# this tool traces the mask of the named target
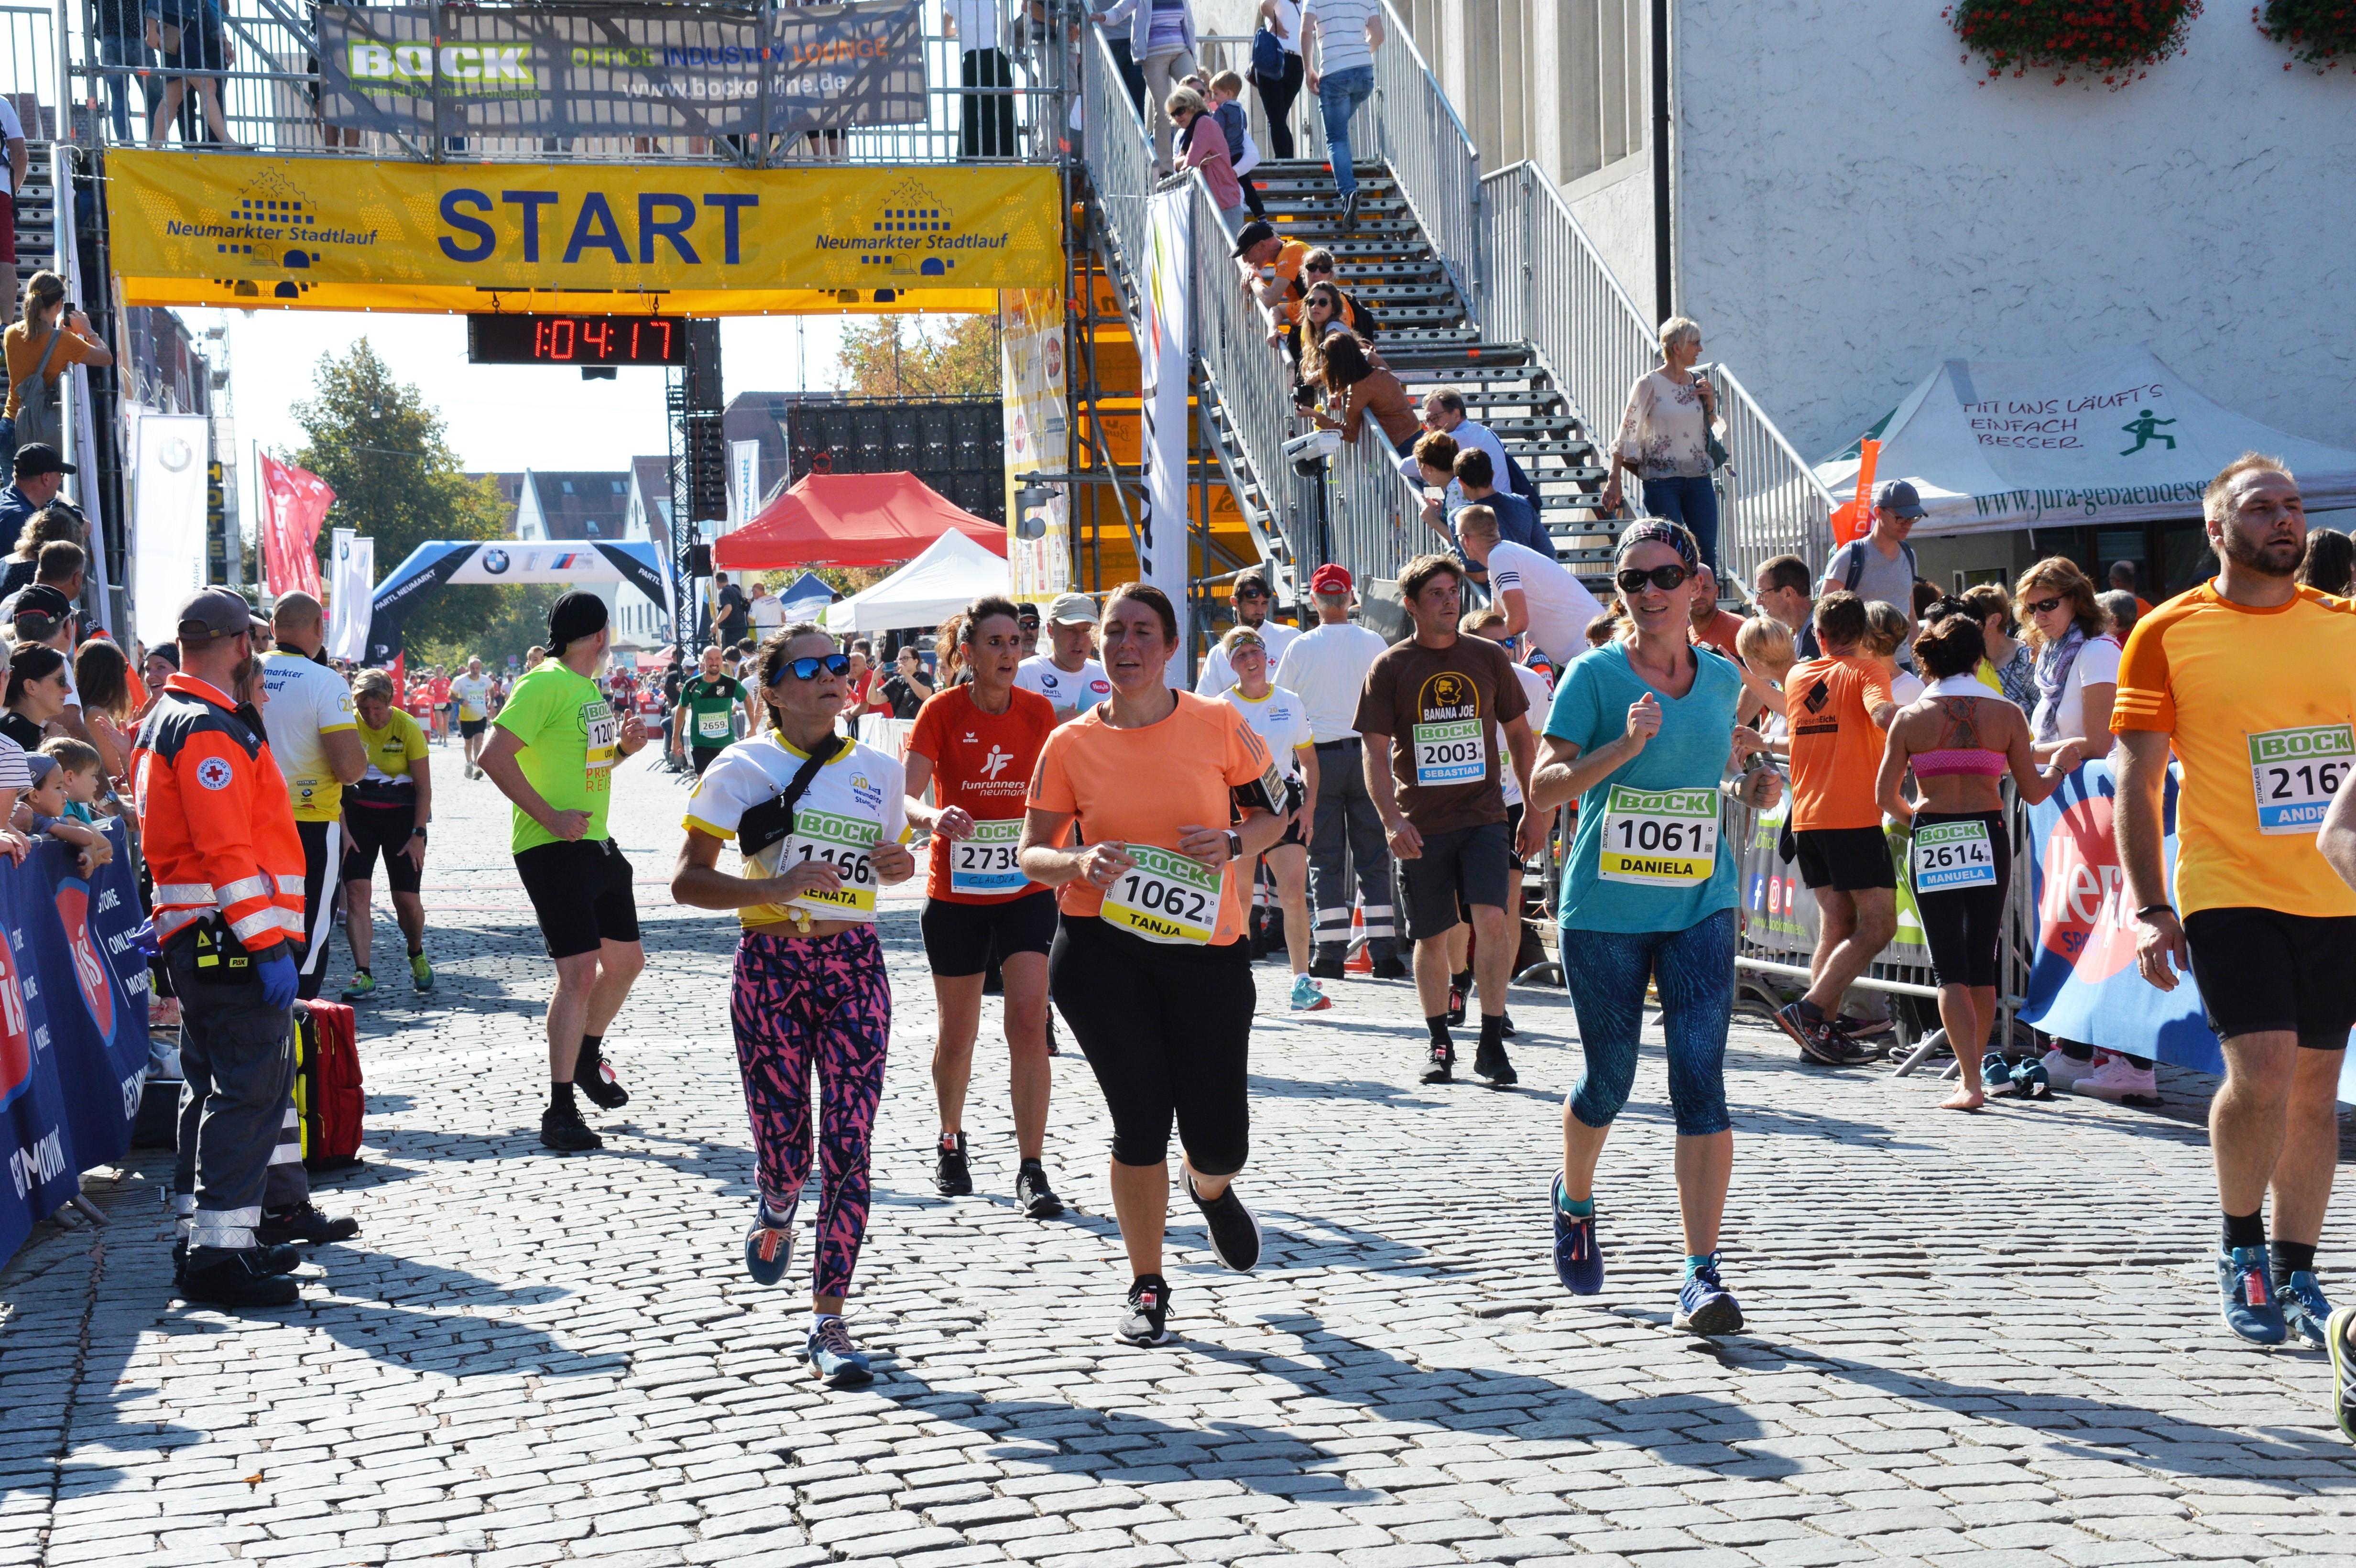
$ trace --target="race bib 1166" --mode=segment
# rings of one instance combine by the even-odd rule
[[[1714,873],[1718,848],[1719,795],[1714,788],[1647,792],[1615,784],[1608,794],[1599,840],[1597,874],[1601,880],[1659,886],[1687,886],[1707,882]]]
[[[2347,724],[2260,731],[2247,736],[2259,832],[2265,835],[2308,835],[2318,831],[2332,798],[2356,756],[2356,735]]]
[[[879,836],[879,825],[872,819],[801,808],[796,811],[793,834],[785,843],[773,874],[783,875],[803,861],[820,859],[834,866],[841,885],[833,893],[806,892],[792,900],[787,907],[804,909],[814,914],[833,919],[873,920],[878,885],[871,858]]]
[[[1153,847],[1131,844],[1127,850],[1137,863],[1122,872],[1104,895],[1100,916],[1148,940],[1169,944],[1207,945],[1217,925],[1222,872],[1191,858]]]

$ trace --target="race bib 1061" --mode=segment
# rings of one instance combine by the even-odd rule
[[[1222,872],[1194,859],[1153,847],[1131,844],[1126,849],[1136,864],[1122,871],[1104,895],[1100,916],[1148,940],[1162,944],[1207,945],[1217,924]]]
[[[1599,838],[1597,874],[1601,880],[1658,886],[1687,886],[1708,882],[1714,874],[1718,847],[1719,795],[1715,788],[1647,792],[1615,784],[1608,795]]]
[[[957,894],[996,895],[1020,892],[1029,882],[1017,863],[1017,848],[1023,824],[1022,817],[991,820],[975,819],[971,837],[962,841],[941,840],[950,858],[950,890]]]
[[[1482,782],[1487,777],[1488,761],[1485,729],[1476,718],[1459,720],[1414,724],[1411,733],[1417,786],[1429,787]]]
[[[2265,835],[2306,835],[2317,832],[2335,794],[2351,763],[2356,763],[2356,735],[2347,724],[2260,731],[2247,736],[2259,832]]]
[[[1914,886],[1918,894],[1995,886],[1997,880],[1993,848],[1986,822],[1958,821],[1918,825],[1912,836]]]

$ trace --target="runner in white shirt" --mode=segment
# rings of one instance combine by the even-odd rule
[[[1086,594],[1067,593],[1056,597],[1049,606],[1046,629],[1054,652],[1025,658],[1017,668],[1014,686],[1046,698],[1055,708],[1058,721],[1067,721],[1109,697],[1112,688],[1100,663],[1090,657],[1097,615],[1095,603]]]
[[[1455,521],[1459,540],[1468,560],[1487,569],[1494,603],[1505,613],[1507,635],[1528,635],[1533,644],[1559,669],[1588,650],[1586,628],[1603,608],[1574,574],[1556,561],[1529,548],[1500,539],[1494,511],[1477,504],[1458,512]]]
[[[465,673],[451,682],[452,696],[458,708],[458,719],[465,752],[464,773],[469,777],[480,777],[477,763],[489,716],[488,702],[492,683],[478,656],[469,656]]]
[[[1404,978],[1408,971],[1395,946],[1392,864],[1386,833],[1365,786],[1355,717],[1369,668],[1388,645],[1376,632],[1348,621],[1354,585],[1347,569],[1330,562],[1312,574],[1310,590],[1321,624],[1295,639],[1278,663],[1274,684],[1300,698],[1308,716],[1318,758],[1317,790],[1307,807],[1312,887],[1316,904],[1315,953],[1309,973],[1319,980],[1340,979],[1351,938],[1352,896],[1344,857],[1355,872],[1373,973],[1378,978]]]
[[[1251,629],[1259,635],[1271,670],[1301,631],[1267,619],[1272,601],[1266,577],[1255,569],[1239,573],[1231,586],[1231,603],[1237,614],[1238,626]],[[1214,697],[1221,695],[1236,683],[1224,640],[1212,645],[1197,679],[1196,695]]]
[[[1323,1010],[1333,1005],[1310,972],[1311,930],[1307,893],[1308,851],[1304,818],[1313,827],[1313,806],[1319,785],[1318,761],[1305,706],[1296,694],[1272,684],[1269,677],[1269,658],[1262,629],[1239,625],[1226,634],[1215,650],[1235,672],[1235,683],[1217,694],[1245,715],[1286,777],[1301,777],[1306,803],[1280,839],[1263,856],[1274,876],[1284,921],[1284,938],[1294,977],[1290,1005],[1294,1011]],[[1247,874],[1257,884],[1256,866]]]
[[[785,603],[777,597],[771,583],[765,579],[756,583],[756,592],[748,603],[748,613],[756,642],[765,640],[769,634],[782,628],[786,622]]]
[[[273,608],[273,633],[278,648],[262,661],[264,730],[284,780],[305,854],[305,925],[306,943],[298,976],[298,997],[315,999],[321,987],[334,905],[346,844],[342,832],[344,786],[361,778],[367,765],[348,684],[333,669],[311,658],[323,644],[322,606],[311,595],[297,592],[280,596]]]

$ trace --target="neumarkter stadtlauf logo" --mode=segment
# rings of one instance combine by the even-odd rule
[[[310,270],[336,248],[365,249],[376,246],[379,230],[359,231],[324,225],[310,196],[282,170],[270,170],[245,187],[225,212],[200,209],[193,219],[173,219],[166,222],[166,233],[175,238],[211,243],[213,255],[243,262],[247,269],[301,272]],[[281,285],[278,293],[292,293],[292,283]]]
[[[876,204],[846,231],[822,229],[814,239],[819,250],[855,252],[862,282],[871,277],[877,282],[915,277],[953,277],[961,253],[1003,250],[1010,240],[1007,232],[984,233],[959,229],[956,213],[925,181],[912,175],[879,196]]]

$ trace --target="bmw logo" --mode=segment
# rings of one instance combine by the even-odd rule
[[[485,551],[481,558],[482,568],[487,573],[497,574],[505,572],[509,565],[509,558],[504,550],[493,549]]]

